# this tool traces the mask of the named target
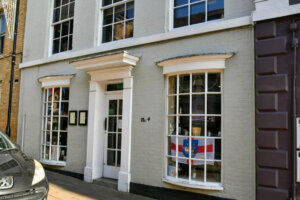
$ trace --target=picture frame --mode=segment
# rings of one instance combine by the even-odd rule
[[[77,125],[77,111],[69,111],[69,125]]]
[[[88,111],[86,110],[80,110],[79,112],[79,116],[78,125],[82,126],[86,126],[87,125],[88,115]]]

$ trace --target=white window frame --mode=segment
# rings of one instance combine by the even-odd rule
[[[221,166],[221,175],[220,182],[206,182],[206,170],[207,166],[206,161],[206,153],[205,151],[204,168],[204,182],[195,181],[191,180],[191,171],[192,165],[189,165],[189,180],[183,179],[178,178],[178,173],[176,173],[176,178],[168,176],[168,168],[167,170],[168,162],[168,158],[173,157],[168,154],[169,149],[168,144],[168,139],[170,136],[168,133],[168,118],[170,115],[168,112],[169,104],[168,100],[170,95],[168,89],[166,89],[166,101],[165,99],[166,104],[165,139],[165,168],[164,181],[174,184],[193,188],[210,189],[219,190],[223,190],[222,184],[223,180],[223,159],[222,161],[223,155],[223,70],[215,70],[213,69],[209,70],[202,70],[192,71],[173,73],[166,75],[166,88],[169,88],[169,77],[173,76],[177,76],[177,93],[170,96],[176,96],[177,100],[177,104],[176,106],[177,110],[174,116],[179,117],[178,111],[179,107],[179,75],[190,75],[190,90],[189,94],[190,98],[189,106],[191,110],[192,102],[192,98],[191,98],[193,94],[191,90],[192,86],[192,75],[195,74],[201,73],[205,74],[205,91],[200,93],[206,96],[209,94],[221,94],[221,114],[207,114],[206,109],[207,111],[207,98],[205,98],[205,113],[197,115],[192,113],[190,109],[190,114],[185,114],[190,117],[189,124],[190,134],[192,130],[192,119],[191,121],[192,116],[203,116],[205,120],[204,124],[204,128],[205,134],[200,138],[204,139],[205,145],[206,147],[207,138],[213,138],[221,140],[221,159],[215,161],[220,162]],[[211,115],[221,117],[221,137],[207,137],[207,118]],[[221,88],[220,92],[207,92],[207,86],[208,80],[207,78],[209,73],[220,73],[220,78]],[[176,129],[176,134],[174,137],[178,138],[178,120],[177,118]],[[176,172],[178,172],[178,162],[174,161],[176,162]],[[191,149],[191,140],[189,146]],[[187,159],[191,159],[191,156]],[[174,157],[178,159],[178,156]]]
[[[56,0],[52,0],[51,3],[51,7],[50,24],[50,30],[49,45],[49,49],[48,55],[49,57],[55,55],[63,54],[67,53],[72,52],[73,48],[74,37],[74,24],[75,8],[76,0],[74,0],[74,13],[73,17],[58,21],[58,22],[53,23],[54,11],[54,1]],[[73,20],[73,33],[71,34],[72,36],[72,49],[64,51],[62,51],[57,53],[53,53],[53,49],[54,45],[53,46],[54,38],[54,26],[58,24],[63,24],[61,23],[68,21],[70,21]],[[70,1],[68,4],[64,4],[66,5],[70,4]],[[70,35],[66,36],[64,37],[69,37]],[[69,12],[71,10],[68,10],[68,14]],[[58,37],[61,38],[61,37],[62,36]],[[61,46],[61,41],[60,44]],[[69,46],[69,41],[68,44]],[[61,5],[60,6],[61,8]]]
[[[59,136],[61,132],[66,132],[68,139],[68,128],[64,131],[60,130],[61,116],[60,111],[59,109],[58,122],[58,129],[53,131],[53,122],[54,114],[53,116],[54,93],[54,89],[59,87],[60,91],[60,98],[58,102],[59,103],[59,107],[60,109],[62,103],[68,103],[68,107],[69,105],[69,100],[62,100],[62,88],[69,88],[69,92],[70,91],[70,87],[66,86],[54,86],[52,87],[47,87],[43,88],[43,109],[42,120],[41,141],[41,145],[40,160],[42,163],[56,165],[60,166],[64,166],[66,165],[66,161],[53,160],[52,157],[52,146],[56,146],[57,150],[56,154],[56,158],[59,159],[59,149],[62,147],[68,149],[68,144],[65,146],[59,144]],[[52,89],[53,91],[51,102],[51,112],[50,116],[47,115],[48,111],[48,108],[45,108],[45,104],[49,101],[47,96],[47,101],[45,101],[45,95],[47,95],[47,93],[48,89]],[[44,136],[46,141],[46,139],[47,137],[45,133],[47,130],[44,128],[48,117],[52,118],[51,119],[50,126],[51,127],[49,131],[50,133],[50,141],[49,145],[47,145],[45,141],[44,140],[43,142]],[[57,145],[52,145],[52,138],[53,132],[57,132],[57,133],[58,140]],[[46,154],[46,146],[48,146],[49,146],[49,159],[45,159],[45,157],[43,157],[43,148],[45,145],[44,154],[45,156]],[[68,116],[64,117],[68,119]],[[68,152],[67,150],[67,154],[68,156]]]
[[[70,109],[70,91],[71,87],[70,86],[70,82],[74,75],[55,75],[53,76],[43,77],[39,79],[40,84],[41,82],[42,94],[42,109],[41,118],[42,116],[41,124],[40,137],[41,135],[40,141],[40,145],[39,150],[40,148],[40,162],[48,165],[59,166],[66,166],[66,161],[58,161],[50,160],[50,156],[48,160],[44,159],[42,155],[43,147],[44,143],[43,142],[44,126],[47,121],[46,122],[44,121],[45,115],[45,95],[45,90],[46,90],[50,88],[60,88],[60,96],[59,104],[61,104],[61,93],[62,89],[61,88],[69,88],[69,100],[67,101],[69,104],[69,111]],[[52,108],[51,119],[54,119],[53,118],[53,101],[54,95],[52,95]],[[50,142],[50,146],[53,146],[51,145],[52,139],[52,133],[51,133]],[[68,141],[69,134],[69,130],[67,130],[67,139]],[[51,121],[51,130],[52,132],[52,120]],[[60,127],[60,119],[58,126]],[[55,146],[59,147],[59,143]],[[66,148],[68,149],[68,142]],[[50,153],[50,147],[49,149],[49,155]],[[68,150],[67,152],[67,157],[68,155]],[[58,155],[58,150],[57,153]],[[59,117],[60,118],[60,114]]]
[[[184,29],[191,28],[195,26],[204,25],[202,24],[212,23],[216,22],[223,21],[225,17],[225,4],[224,7],[224,18],[214,20],[210,21],[207,21],[207,7],[208,9],[207,1],[209,0],[201,0],[201,2],[205,1],[206,3],[205,22],[203,22],[195,24],[190,25],[190,9],[187,10],[189,11],[188,18],[188,25],[180,27],[174,28],[174,0],[169,0],[169,12],[170,10],[169,19],[169,31],[180,29]],[[195,4],[200,3],[200,0],[199,2],[195,2],[186,4],[184,4],[189,6]],[[225,1],[227,0],[224,0],[224,5],[225,3]],[[180,7],[182,6],[177,6]]]
[[[225,66],[225,60],[233,56],[233,53],[221,53],[217,54],[213,53],[206,53],[208,54],[203,54],[188,56],[173,58],[158,62],[157,65],[163,68],[163,73],[165,76],[165,106],[165,122],[164,145],[164,173],[163,180],[164,182],[184,187],[200,189],[215,190],[223,190],[223,182],[224,172],[223,166],[224,152],[223,147],[224,141],[223,120],[224,122],[223,109],[223,98],[224,88],[223,77]],[[168,176],[168,168],[167,170],[168,162],[168,114],[168,99],[169,77],[171,76],[184,74],[205,73],[212,73],[217,72],[221,74],[220,81],[222,86],[221,91],[221,135],[221,182],[219,183],[194,181],[190,180],[191,176],[189,174],[189,180],[175,178]],[[177,92],[179,85],[179,79],[177,79]],[[179,102],[177,98],[177,110]],[[178,164],[176,164],[176,170],[178,170]],[[205,128],[207,125],[205,117]],[[205,103],[205,109],[207,109],[207,105]],[[207,90],[205,90],[205,94],[207,94]],[[190,168],[188,173],[191,173]],[[206,138],[206,131],[205,133],[205,140]],[[179,175],[176,173],[176,177]],[[190,112],[189,116],[192,114]],[[176,130],[178,133],[178,128]],[[191,104],[191,97],[190,102]],[[190,93],[191,96],[191,90]],[[191,124],[190,127],[191,130]]]
[[[127,38],[124,37],[123,39],[119,40],[113,40],[113,36],[114,29],[113,31],[114,26],[113,25],[118,23],[112,23],[112,41],[103,43],[103,28],[104,10],[107,9],[115,7],[119,5],[125,4],[127,3],[134,2],[134,11],[135,9],[135,0],[123,0],[119,2],[115,3],[110,4],[112,5],[104,6],[103,8],[103,0],[101,0],[100,3],[100,12],[99,23],[97,24],[100,24],[99,29],[99,37],[98,45],[106,44],[106,43],[110,44],[112,43],[126,40],[131,39],[134,37],[134,28],[133,31],[133,37]],[[125,19],[123,22],[130,21],[132,20],[134,25],[135,18],[135,14],[134,17],[132,19],[128,20]],[[124,33],[125,35],[125,31],[126,27],[124,23],[124,25]],[[125,6],[125,11],[123,12],[126,12],[126,8]],[[109,25],[104,25],[107,26]],[[114,15],[113,16],[114,18]]]

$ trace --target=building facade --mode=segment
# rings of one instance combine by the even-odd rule
[[[299,137],[297,131],[296,126],[300,122],[296,121],[300,114],[298,103],[300,98],[299,93],[299,57],[298,42],[300,34],[299,29],[300,0],[268,0],[266,1],[257,1],[255,6],[256,8],[253,14],[253,20],[255,24],[256,74],[256,126],[257,148],[256,156],[257,158],[257,199],[300,199],[299,188],[299,170],[300,164],[297,160],[299,159],[299,147],[296,142]]]
[[[0,113],[1,111],[0,120],[0,129],[5,132],[7,125],[7,119],[9,96],[9,92],[10,84],[12,59],[13,43],[12,39],[8,38],[8,34],[4,10],[1,3],[0,8],[0,19],[1,23],[0,40],[0,98]],[[19,65],[22,60],[23,49],[24,35],[25,26],[26,10],[27,1],[20,1],[19,15],[18,32],[17,36],[16,53],[16,60],[15,67],[13,84],[12,105],[10,126],[11,130],[11,137],[15,142],[17,136],[18,116],[19,94],[20,82],[20,78]]]
[[[167,0],[163,1],[141,0],[95,0],[91,1],[75,0],[62,0],[38,1],[28,0],[23,60],[21,67],[21,82],[18,130],[18,143],[22,145],[24,151],[48,167],[83,175],[85,181],[91,182],[96,179],[106,177],[118,180],[118,190],[146,195],[151,197],[164,199],[188,197],[192,199],[255,199],[255,131],[254,42],[251,15],[254,5],[252,0],[209,0],[205,1],[191,0]]]

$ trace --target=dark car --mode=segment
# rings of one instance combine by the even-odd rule
[[[43,168],[41,164],[37,161],[25,155],[4,133],[0,131],[0,200],[5,200],[9,199],[18,200],[42,200],[47,199],[47,196],[49,188],[47,179]]]

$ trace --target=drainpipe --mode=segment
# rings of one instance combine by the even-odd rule
[[[297,107],[296,90],[296,86],[297,66],[297,50],[299,42],[297,38],[296,37],[296,33],[298,30],[298,26],[295,19],[294,19],[292,24],[290,24],[290,31],[291,31],[293,35],[292,42],[291,46],[292,46],[294,53],[294,58],[293,63],[294,61],[293,72],[293,134],[294,138],[293,147],[293,161],[294,165],[293,180],[293,187],[292,185],[293,193],[293,199],[296,200],[296,186],[297,166],[297,154],[296,156],[297,142],[296,120],[297,114]]]
[[[10,138],[11,132],[10,124],[11,118],[11,112],[12,98],[13,90],[14,76],[14,72],[16,57],[16,50],[17,34],[18,26],[19,8],[19,1],[21,0],[17,0],[16,10],[15,25],[14,30],[13,47],[12,55],[11,70],[10,84],[8,108],[7,121],[6,133]]]

